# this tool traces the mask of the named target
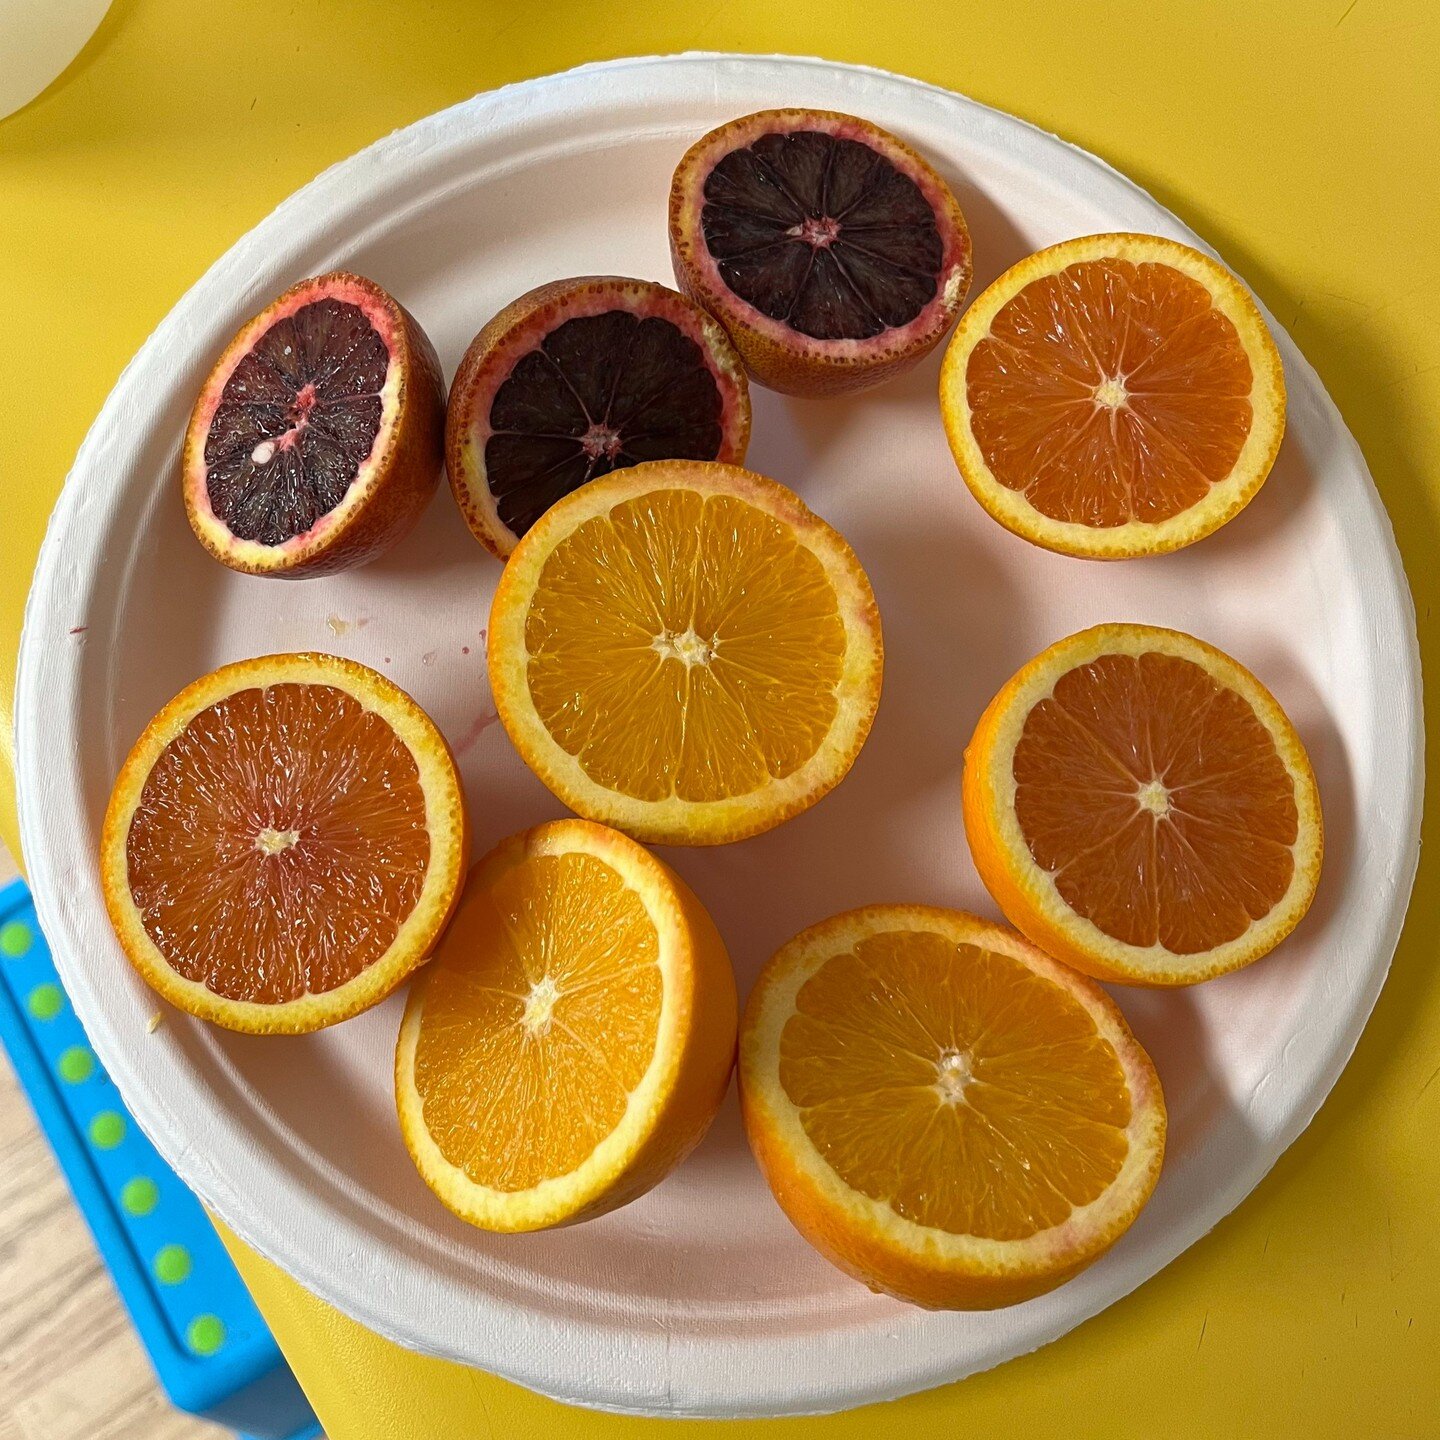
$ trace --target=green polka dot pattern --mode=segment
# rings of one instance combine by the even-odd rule
[[[28,925],[19,921],[12,921],[0,927],[0,954],[13,958],[22,956],[29,951],[33,942],[33,933]]]
[[[95,1069],[95,1059],[91,1051],[83,1046],[73,1046],[66,1049],[61,1055],[58,1062],[58,1071],[62,1079],[69,1084],[80,1084],[90,1078]]]
[[[136,1176],[125,1183],[120,1192],[120,1202],[127,1214],[136,1217],[144,1217],[153,1212],[159,1201],[159,1191],[154,1181],[145,1176]]]
[[[13,1025],[39,1069],[25,1077],[45,1100],[50,1118],[65,1135],[60,1155],[83,1210],[126,1256],[115,1272],[124,1297],[145,1320],[137,1327],[165,1383],[188,1384],[197,1371],[210,1374],[214,1386],[263,1358],[267,1368],[275,1366],[268,1333],[194,1197],[173,1177],[125,1107],[98,1050],[89,1044],[73,1004],[53,965],[46,939],[21,883],[0,886],[0,1028],[8,1041]],[[9,1434],[0,1401],[0,1438]],[[162,1017],[157,1012],[148,1028],[155,1030]]]
[[[92,1120],[89,1129],[90,1140],[98,1149],[107,1150],[116,1148],[124,1139],[127,1128],[125,1117],[112,1110],[99,1112]]]
[[[36,986],[30,993],[27,999],[27,1008],[31,1016],[38,1021],[45,1022],[53,1019],[60,1014],[64,1007],[64,996],[58,985],[46,982]]]
[[[187,1343],[193,1352],[199,1355],[208,1356],[215,1354],[224,1344],[226,1336],[225,1327],[218,1317],[210,1314],[202,1314],[191,1321],[186,1334]]]
[[[165,1245],[156,1255],[153,1264],[153,1270],[156,1277],[162,1284],[173,1285],[181,1283],[189,1277],[192,1267],[191,1255],[184,1246],[176,1244]]]

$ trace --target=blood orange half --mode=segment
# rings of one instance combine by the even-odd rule
[[[971,244],[963,215],[948,185],[926,161],[899,138],[861,118],[827,111],[787,109],[753,113],[710,132],[687,151],[674,174],[670,198],[670,238],[675,270],[681,288],[725,324],[753,377],[768,388],[799,395],[841,394],[871,387],[907,369],[937,345],[960,311],[971,277]]]
[[[470,528],[480,542],[503,559],[550,506],[580,486],[615,470],[658,459],[686,459],[740,464],[748,446],[751,418],[748,388],[741,362],[723,328],[700,308],[670,288],[644,280],[599,276],[553,281],[518,298],[485,325],[469,347],[452,386],[446,425],[447,469],[453,491]]]
[[[228,346],[205,382],[188,424],[182,462],[183,493],[190,524],[205,547],[231,569],[258,575],[307,578],[361,564],[389,548],[413,526],[435,490],[443,464],[444,384],[434,348],[414,318],[378,285],[358,275],[339,272],[300,281],[245,325]]]
[[[141,975],[163,996],[187,1012],[237,1030],[271,1034],[312,1031],[357,1013],[380,1000],[428,955],[456,903],[466,862],[467,834],[459,777],[446,744],[428,717],[405,693],[368,667],[325,654],[281,654],[227,665],[188,686],[150,722],[128,757],[113,788],[102,835],[101,866],[106,904],[118,938]]]

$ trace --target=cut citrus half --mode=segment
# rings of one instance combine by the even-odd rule
[[[1199,982],[1250,963],[1276,946],[1300,921],[1315,894],[1324,846],[1319,794],[1304,747],[1280,705],[1254,676],[1216,648],[1180,632],[1134,624],[1110,624],[1081,632],[1050,647],[1012,678],[982,715],[965,755],[963,815],[976,870],[1007,917],[1042,949],[1101,979],[1133,984],[1172,985]]]
[[[183,496],[192,529],[211,554],[234,570],[260,575],[303,578],[334,572],[371,560],[409,532],[435,491],[442,468],[445,392],[437,355],[417,321],[377,284],[358,275],[336,272],[301,281],[252,318],[232,340],[205,381],[187,427],[182,462]]]
[[[499,716],[521,755],[544,783],[573,810],[644,840],[681,844],[719,844],[765,831],[816,802],[844,777],[863,744],[879,701],[883,655],[879,617],[867,578],[848,543],[782,485],[730,465],[661,460],[586,484],[553,506],[522,539],[506,565],[492,605],[488,644],[491,683]]]
[[[1167,1117],[1156,1071],[1113,1002],[1097,985],[1049,958],[1013,932],[960,912],[914,905],[875,905],[825,920],[790,941],[766,964],[746,1006],[740,1040],[740,1090],[745,1129],[760,1166],[784,1212],[810,1244],[869,1287],[930,1308],[982,1309],[1015,1303],[1054,1288],[1100,1257],[1133,1222],[1154,1188],[1162,1161]]]
[[[948,345],[939,391],[950,446],[965,482],[989,514],[1019,536],[1054,551],[1090,558],[1122,558],[1173,551],[1213,532],[1250,502],[1271,469],[1284,431],[1285,389],[1279,353],[1248,290],[1209,256],[1170,240],[1139,234],[1109,234],[1068,241],[1031,255],[994,281],[969,308]]]
[[[727,1089],[735,1054],[737,1001],[728,955],[704,908],[676,875],[637,843],[606,827],[570,819],[545,824],[504,841],[472,870],[453,924],[408,1000],[396,1054],[396,1105],[405,1142],[424,1180],[450,1210],[476,1226],[497,1231],[532,1230],[590,1218],[636,1199],[670,1172],[703,1137]]]
[[[730,122],[702,137],[683,157],[672,180],[669,221],[672,256],[679,286],[725,324],[754,379],[769,388],[798,395],[842,394],[869,388],[911,367],[938,344],[960,311],[971,277],[971,245],[964,217],[947,183],[923,158],[896,136],[859,117],[821,110],[785,109],[759,112]]]
[[[452,387],[447,416],[447,468],[452,488],[470,529],[485,546],[503,559],[546,508],[576,487],[620,468],[667,457],[743,462],[750,432],[750,404],[743,366],[722,326],[688,299],[665,286],[642,280],[594,276],[550,282],[516,299],[483,328],[467,350]]]
[[[467,839],[460,780],[443,737],[413,700],[384,677],[354,662],[323,654],[280,654],[229,664],[189,685],[151,721],[132,750],[113,788],[102,831],[101,864],[105,901],[117,936],[137,971],[164,997],[188,1012],[232,1029],[260,1033],[307,1033],[351,1016],[382,999],[427,956],[456,902],[466,861]]]

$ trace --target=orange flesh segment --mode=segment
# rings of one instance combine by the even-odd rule
[[[803,985],[780,1040],[780,1080],[812,1142],[846,1184],[921,1226],[997,1240],[1021,1239],[1065,1222],[1075,1208],[1096,1200],[1117,1177],[1127,1156],[1131,1100],[1119,1058],[1083,1007],[1062,989],[1012,958],[924,930],[878,934],[827,960]]]
[[[1252,426],[1252,368],[1236,328],[1199,282],[1164,263],[1107,259],[1077,263],[1029,283],[1001,308],[967,362],[967,392],[972,430],[987,465],[1001,485],[1024,494],[1034,507],[1051,519],[1098,528],[1167,521],[1197,503],[1233,470]]]
[[[176,973],[230,1000],[277,1004],[336,989],[385,955],[419,899],[431,855],[424,796],[415,759],[387,723],[341,689],[321,684],[285,683],[240,690],[200,712],[163,751],[147,778],[127,836],[128,883],[146,931]]]
[[[581,524],[548,556],[525,623],[529,686],[536,713],[554,738],[597,784],[645,800],[713,801],[746,794],[795,771],[818,751],[835,718],[847,640],[835,591],[819,559],[765,511],[733,497],[667,489],[637,497]]]
[[[445,1158],[478,1184],[509,1193],[576,1170],[615,1128],[651,1062],[656,1046],[663,990],[657,929],[638,894],[608,865],[593,856],[576,853],[529,858],[463,902],[428,984],[413,1073],[427,1129]]]
[[[1013,761],[1018,825],[1037,864],[1052,874],[1064,902],[1111,937],[1142,948],[1158,944],[1174,954],[1198,954],[1238,937],[1279,902],[1291,884],[1299,820],[1293,782],[1271,736],[1246,699],[1188,659],[1151,652],[1137,656],[1110,654],[1063,674],[1050,696],[1030,710]]]

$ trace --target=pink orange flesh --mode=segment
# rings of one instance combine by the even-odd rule
[[[1238,938],[1279,903],[1291,886],[1300,824],[1291,776],[1250,703],[1189,659],[1152,652],[1138,655],[1107,654],[1058,678],[1052,695],[1031,709],[1014,755],[1015,811],[1029,850],[1072,908],[1110,936],[1136,947],[1160,945],[1174,954],[1197,954]]]
[[[1238,331],[1201,283],[1169,265],[1109,258],[1080,262],[1030,282],[1002,307],[970,355],[966,378],[974,435],[993,477],[1051,519],[1104,528],[1168,520],[1198,503],[1234,470],[1252,425],[1253,370]]]
[[[176,973],[229,1000],[279,1004],[344,985],[386,954],[419,897],[431,851],[425,800],[415,760],[388,724],[340,688],[311,684],[277,684],[237,691],[200,712],[164,750],[146,779],[125,841],[129,886],[147,934]]]

